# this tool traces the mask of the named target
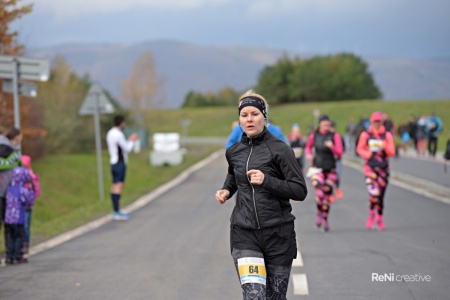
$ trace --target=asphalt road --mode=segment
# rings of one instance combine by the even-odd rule
[[[132,214],[132,219],[125,222],[112,222],[59,246],[31,257],[29,264],[0,267],[0,299],[170,299],[241,299],[240,287],[229,250],[229,221],[234,199],[224,205],[217,204],[214,198],[215,190],[221,187],[226,171],[225,159],[221,157],[192,175],[185,181]],[[368,231],[364,227],[367,210],[367,198],[362,173],[345,167],[342,185],[345,199],[336,201],[332,208],[330,219],[331,229],[330,233],[322,233],[315,228],[315,207],[311,188],[305,202],[293,204],[293,212],[297,216],[296,227],[302,265],[293,267],[288,295],[289,299],[448,299],[450,267],[450,241],[448,231],[450,227],[450,206],[391,185],[387,191],[385,220],[387,228],[386,232]],[[372,282],[373,273],[379,274],[410,275],[430,276],[430,282]],[[296,294],[299,284],[296,280],[300,274],[306,279],[308,296]]]

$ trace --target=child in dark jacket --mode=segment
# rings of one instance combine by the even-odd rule
[[[35,194],[32,188],[27,187],[31,181],[31,177],[29,171],[23,167],[15,167],[12,172],[12,180],[10,185],[7,190],[6,199],[5,228],[6,250],[6,263],[8,264],[28,262],[27,260],[23,255],[22,250],[25,233],[24,222],[25,224],[25,207],[33,204],[35,200]]]

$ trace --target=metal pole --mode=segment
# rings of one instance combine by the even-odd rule
[[[96,93],[95,98],[96,96],[96,101],[94,111],[95,134],[96,136],[96,144],[97,160],[98,174],[99,190],[100,200],[104,200],[103,176],[102,164],[101,145],[100,127],[99,116],[99,106],[98,108],[99,93]]]
[[[14,107],[14,111],[15,127],[19,129],[20,129],[20,114],[19,93],[19,78],[18,66],[19,62],[15,57],[13,60],[13,79],[12,77],[13,83],[13,87]]]

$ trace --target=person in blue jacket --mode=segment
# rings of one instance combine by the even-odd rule
[[[231,132],[225,147],[227,149],[231,147],[234,144],[240,141],[241,141],[242,136],[243,132],[241,125],[237,125],[233,127],[232,132]],[[286,139],[280,129],[280,128],[270,123],[269,119],[268,122],[267,128],[269,132],[277,138],[285,142],[286,143],[288,143]]]
[[[425,130],[428,138],[428,151],[430,156],[434,158],[436,154],[439,134],[442,132],[443,128],[443,124],[441,120],[438,116],[436,116],[435,112],[431,112],[430,116],[427,117]]]

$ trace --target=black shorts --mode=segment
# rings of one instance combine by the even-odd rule
[[[115,164],[112,164],[111,166],[112,178],[113,183],[125,182],[126,166],[124,162],[119,162]]]
[[[231,252],[233,248],[241,250],[252,250],[260,252],[264,255],[264,259],[267,264],[278,266],[290,266],[297,255],[297,251],[296,234],[294,228],[294,222],[290,222],[282,225],[258,230],[245,229],[231,224],[230,237]]]

